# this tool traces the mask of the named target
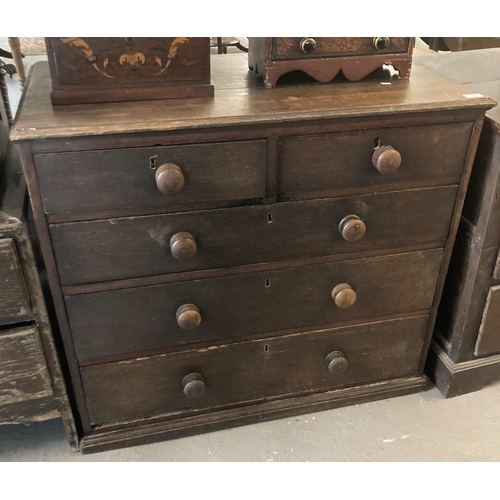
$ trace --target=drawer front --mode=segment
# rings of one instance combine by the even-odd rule
[[[112,150],[74,153],[35,154],[35,162],[45,210],[49,214],[138,207],[164,206],[227,200],[256,199],[265,197],[265,168],[266,146],[263,140],[250,141]],[[176,164],[181,172],[170,177],[173,187],[178,190],[183,178],[184,184],[177,193],[161,193],[156,182],[156,173],[163,164]]]
[[[304,333],[202,349],[87,367],[81,371],[92,424],[102,424],[206,409],[306,392],[322,391],[417,374],[418,366],[426,331],[428,315],[412,318],[360,325],[351,327]],[[339,369],[333,373],[328,370],[327,356],[333,352],[339,352],[336,359],[343,358],[344,362],[331,366]],[[198,373],[197,387],[182,387],[185,376]],[[186,397],[184,389],[193,397]]]
[[[500,286],[494,286],[489,291],[479,331],[478,339],[475,348],[474,354],[477,356],[485,356],[500,353]]]
[[[14,240],[10,238],[0,240],[0,323],[8,323],[29,315],[30,311],[30,304],[18,255],[16,249]]]
[[[456,185],[447,187],[321,200],[297,202],[176,214],[52,225],[51,233],[62,285],[68,285],[195,270],[352,252],[446,242],[457,191]],[[366,228],[364,236],[356,241],[346,241],[339,231],[339,224],[349,216],[359,217]],[[184,260],[178,260],[180,248],[187,248],[190,252]],[[192,248],[187,240],[186,232],[192,236],[196,249]],[[183,235],[176,244],[174,235]]]
[[[453,179],[452,183],[458,182],[464,167],[473,123],[457,123],[451,124],[382,129],[351,132],[288,137],[281,140],[279,193],[290,196],[296,193],[319,193],[330,190],[336,190],[402,182],[431,182],[436,179]],[[391,146],[401,154],[401,163],[399,168],[391,173],[382,174],[373,166],[372,159],[375,143],[384,146]]]
[[[362,37],[358,38],[340,37],[277,37],[272,39],[272,52],[274,60],[305,59],[328,57],[336,57],[357,56],[377,54],[384,54],[407,53],[409,45],[410,38],[396,37],[380,40],[381,37]],[[378,43],[380,48],[375,45]]]
[[[17,403],[29,400],[52,395],[52,388],[44,354],[40,342],[38,330],[34,326],[5,330],[0,332],[0,405]]]
[[[429,309],[432,305],[443,252],[439,249],[380,257],[299,267],[274,271],[199,280],[72,296],[65,298],[77,356],[80,360],[88,360],[105,356],[218,339],[320,325],[327,325],[345,321],[376,318],[392,314]],[[343,283],[350,285],[356,295],[355,302],[346,308],[338,307],[332,297],[332,289]],[[197,313],[191,305],[184,319],[177,317],[179,309],[188,303],[199,308]],[[341,294],[345,299],[352,300],[352,290]]]

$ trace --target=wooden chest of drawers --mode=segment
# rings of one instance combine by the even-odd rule
[[[370,82],[325,87],[316,85],[263,90],[256,75],[246,73],[245,55],[225,55],[213,58],[216,99],[73,107],[50,107],[48,71],[45,64],[36,64],[13,136],[20,144],[42,246],[63,335],[82,427],[82,450],[96,451],[413,392],[426,387],[423,367],[484,113],[493,103],[487,99],[464,97],[463,87],[446,82],[423,70],[410,81]]]

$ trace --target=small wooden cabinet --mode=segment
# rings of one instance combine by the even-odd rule
[[[47,64],[36,64],[24,105],[12,135],[20,145],[41,244],[71,372],[71,381],[82,426],[81,443],[84,452],[98,451],[415,392],[428,386],[423,370],[484,113],[494,104],[487,98],[464,99],[464,89],[422,69],[409,80],[333,84],[329,90],[318,84],[264,90],[258,76],[247,71],[245,54],[213,57],[213,74],[217,91],[214,101],[179,100],[107,105],[51,108]]]
[[[326,83],[330,81],[341,71],[346,78],[351,81],[358,81],[370,73],[386,64],[392,65],[399,73],[399,78],[406,79],[410,76],[412,56],[415,39],[402,37],[366,37],[362,38],[342,37],[249,37],[249,45],[248,60],[250,69],[262,77],[266,88],[271,88],[275,86],[281,76],[296,71],[302,71],[319,82]]]
[[[500,151],[500,109],[497,107],[487,112],[467,194],[437,322],[428,364],[428,372],[444,395],[450,397],[477,390],[490,383],[500,379]],[[500,49],[485,49],[465,52],[444,53],[420,59],[415,63],[440,72],[451,80],[466,82],[469,88],[465,93],[467,97],[487,96],[500,102]]]

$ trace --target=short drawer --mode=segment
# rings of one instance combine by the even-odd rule
[[[62,285],[68,285],[256,263],[387,248],[398,248],[429,243],[444,243],[447,237],[457,192],[456,185],[439,188],[425,189],[351,197],[234,208],[177,214],[61,224],[51,226],[51,234]],[[356,230],[358,218],[366,229],[363,237],[355,241],[350,240],[359,236],[348,233],[351,226]],[[343,228],[343,237],[339,228]]]
[[[31,310],[29,299],[19,259],[14,240],[10,238],[0,239],[0,323],[9,323],[20,319],[29,315]]]
[[[272,54],[274,60],[307,59],[331,57],[336,57],[357,56],[379,54],[403,54],[408,51],[410,39],[401,37],[362,37],[358,38],[340,37],[277,37],[272,39]]]
[[[53,392],[48,371],[37,328],[33,326],[29,326],[0,331],[0,405],[17,403],[33,399],[50,396]]]
[[[65,299],[77,357],[81,360],[89,360],[105,356],[227,338],[236,338],[246,335],[337,323],[345,321],[377,318],[392,314],[429,309],[432,305],[442,257],[442,249],[307,266],[263,272],[71,296]],[[333,289],[343,284],[344,291],[339,295]]]
[[[162,355],[152,357],[85,367],[81,371],[91,421],[94,426],[163,415],[173,415],[271,398],[284,397],[306,392],[325,391],[355,385],[416,375],[425,337],[428,319],[427,315],[410,318],[285,336]]]
[[[71,213],[111,209],[176,205],[227,200],[259,199],[265,196],[266,145],[264,140],[231,142],[97,151],[88,152],[43,154],[35,155],[35,163],[46,214]],[[179,172],[165,174],[163,188],[178,192],[160,192],[155,175],[164,164],[173,164],[179,167]]]
[[[287,137],[281,140],[279,193],[284,196],[291,196],[302,193],[319,193],[329,191],[396,183],[424,183],[439,179],[448,179],[453,183],[457,183],[464,167],[473,123],[456,123],[450,124],[378,129],[350,132]],[[392,146],[400,154],[401,160],[399,168],[394,171],[382,174],[373,164],[374,146]],[[382,165],[394,158],[380,156]]]

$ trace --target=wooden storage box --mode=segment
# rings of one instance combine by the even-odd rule
[[[391,64],[399,73],[401,78],[407,79],[410,75],[412,53],[414,45],[414,38],[365,37],[361,38],[337,37],[250,37],[249,42],[249,68],[263,77],[266,88],[271,88],[275,86],[279,78],[285,74],[299,70],[307,74],[321,83],[329,82],[341,71],[349,81],[358,81],[373,71],[385,64]]]
[[[46,43],[52,81],[51,104],[71,104],[196,97],[213,97],[214,91],[210,76],[210,37],[144,37],[140,38],[55,37],[46,39]]]

